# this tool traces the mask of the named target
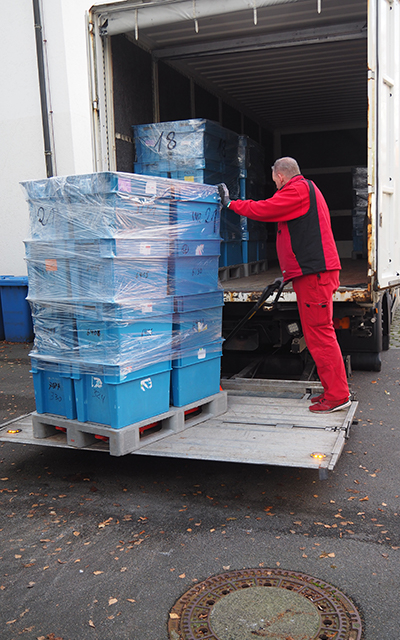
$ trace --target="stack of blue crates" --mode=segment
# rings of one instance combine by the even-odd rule
[[[134,170],[141,174],[174,178],[187,181],[216,185],[223,182],[228,186],[232,199],[263,199],[265,190],[264,152],[261,146],[246,136],[240,136],[212,121],[204,119],[191,119],[189,120],[133,125],[137,161],[134,165]],[[266,229],[264,224],[241,217],[224,207],[221,212],[221,221],[220,232],[222,239],[221,252],[218,266],[223,267],[266,259]]]
[[[190,120],[134,125],[133,129],[137,160],[133,167],[138,173],[176,178],[190,182],[202,183],[216,185],[223,182],[227,184],[232,198],[240,198],[239,136],[215,122],[205,119],[190,119]],[[224,266],[242,263],[242,235],[240,217],[224,207],[221,212],[220,233],[223,239],[219,266]]]
[[[174,293],[180,294],[197,282],[199,290],[208,291],[217,288],[219,244],[219,206],[216,187],[192,185],[167,179],[113,172],[62,177],[23,183],[30,212],[30,239],[25,242],[29,285],[28,299],[31,307],[35,333],[35,345],[31,355],[37,410],[85,422],[93,422],[120,428],[168,411],[170,404],[170,387],[173,335]],[[195,247],[186,239],[187,231],[180,219],[188,216],[195,230]],[[188,250],[182,248],[182,242],[189,245]]]

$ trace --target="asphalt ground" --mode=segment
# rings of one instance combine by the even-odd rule
[[[354,425],[342,456],[327,481],[320,481],[315,471],[277,467],[158,458],[132,455],[117,459],[105,453],[0,443],[0,640],[34,639],[47,640],[168,640],[168,614],[179,597],[198,582],[226,571],[262,567],[285,569],[314,576],[335,586],[350,598],[362,616],[365,640],[391,640],[399,636],[400,616],[398,601],[400,582],[400,428],[400,349],[396,324],[390,350],[384,353],[381,373],[354,371],[351,386],[359,401],[358,424]],[[29,345],[0,344],[0,424],[35,409],[28,357]]]

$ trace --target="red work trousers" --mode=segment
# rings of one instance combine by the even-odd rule
[[[301,276],[293,279],[293,288],[296,294],[298,307],[303,333],[307,347],[315,363],[320,380],[324,389],[324,394],[327,401],[332,402],[347,400],[349,395],[349,389],[342,354],[337,339],[333,324],[333,303],[332,296],[339,286],[339,271],[336,270]]]

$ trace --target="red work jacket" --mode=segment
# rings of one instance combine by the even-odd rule
[[[290,180],[269,199],[260,201],[246,200],[231,201],[229,208],[238,214],[259,221],[277,222],[277,253],[283,277],[287,281],[299,276],[308,274],[341,269],[341,265],[332,231],[329,210],[323,195],[314,183],[305,179],[302,175],[297,175]]]

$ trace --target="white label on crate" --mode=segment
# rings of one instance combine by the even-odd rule
[[[140,386],[142,391],[144,391],[148,390],[152,388],[152,380],[150,377],[142,380],[141,379]]]
[[[157,184],[155,180],[151,180],[146,182],[145,191],[146,195],[156,195],[157,191]]]
[[[146,304],[142,304],[141,307],[142,313],[152,313],[153,309],[153,305],[150,303],[144,303]]]
[[[206,349],[204,348],[200,348],[198,351],[198,359],[201,360],[201,359],[205,359],[206,355]]]
[[[197,246],[195,251],[195,255],[203,255],[204,251],[204,244],[202,244]]]
[[[145,243],[140,243],[140,254],[145,255],[150,255],[151,253],[151,244]]]
[[[93,388],[97,389],[102,388],[103,384],[101,379],[96,377],[92,376],[92,388]]]
[[[118,178],[118,191],[122,192],[126,192],[130,193],[131,189],[131,184],[129,179]]]

